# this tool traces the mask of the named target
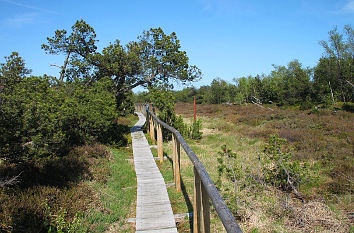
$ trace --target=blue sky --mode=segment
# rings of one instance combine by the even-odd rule
[[[0,62],[13,51],[17,51],[25,60],[33,75],[41,75],[45,74],[59,76],[59,69],[49,64],[63,65],[63,56],[47,55],[40,48],[48,36],[52,36],[57,29],[69,29],[77,20],[82,18],[96,30],[99,51],[117,38],[124,43],[135,40],[145,30],[155,27],[161,27],[167,33],[176,32],[182,46],[190,58],[190,63],[198,66],[203,71],[203,79],[193,85],[197,86],[209,84],[213,78],[219,77],[230,82],[236,77],[268,73],[272,70],[272,64],[283,65],[296,58],[306,66],[314,67],[324,51],[318,42],[328,39],[328,32],[336,24],[341,31],[344,25],[354,23],[354,0],[209,0],[156,1],[152,0],[104,1],[32,0],[0,0]]]

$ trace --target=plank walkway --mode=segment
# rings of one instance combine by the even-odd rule
[[[137,177],[137,195],[136,218],[136,233],[143,233],[149,232],[153,233],[176,233],[177,231],[176,225],[165,183],[163,178],[156,164],[146,138],[141,129],[146,120],[144,115],[138,111],[139,121],[131,129],[134,160],[135,169]]]

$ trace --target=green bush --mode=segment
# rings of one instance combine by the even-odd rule
[[[265,182],[280,188],[285,191],[293,191],[298,192],[295,189],[302,183],[308,180],[308,172],[307,174],[308,167],[308,163],[301,163],[292,159],[292,154],[290,150],[287,146],[287,139],[281,138],[276,134],[270,136],[268,143],[265,147],[264,151],[265,155],[261,159],[262,165],[262,169],[264,177]]]
[[[175,112],[174,106],[175,104],[173,94],[172,92],[164,88],[156,89],[158,88],[150,88],[150,97],[152,102],[154,102],[154,106],[159,109],[158,118],[164,122],[178,130],[182,136],[187,138],[194,139],[200,139],[202,135],[202,132],[199,132],[202,126],[200,118],[189,126],[183,122],[183,118],[181,116],[177,116]],[[165,130],[164,129],[163,134],[164,138],[170,138],[172,134]]]
[[[202,137],[202,132],[200,132],[200,131],[202,127],[202,123],[201,119],[198,119],[192,123],[189,128],[189,132],[188,137],[192,139],[201,139]]]
[[[0,91],[1,106],[0,133],[2,136],[0,140],[0,156],[13,160],[23,159],[28,160],[36,160],[49,156],[62,155],[68,152],[72,146],[88,143],[98,140],[103,142],[108,140],[108,133],[112,131],[116,126],[115,120],[117,117],[115,106],[115,97],[112,91],[112,81],[108,79],[103,79],[90,86],[86,86],[82,83],[78,82],[68,83],[59,83],[56,79],[45,76],[43,77],[32,77],[24,78],[15,85],[11,85],[11,91],[7,91],[7,85],[1,93]]]
[[[353,113],[354,111],[354,103],[352,102],[347,102],[343,104],[342,109],[346,111],[351,112]]]

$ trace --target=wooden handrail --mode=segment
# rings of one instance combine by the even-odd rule
[[[194,212],[193,216],[194,220],[193,226],[194,232],[210,232],[210,211],[208,198],[209,200],[209,197],[215,209],[225,228],[228,233],[240,233],[242,231],[231,212],[227,206],[202,163],[195,154],[178,131],[159,119],[154,113],[149,110],[149,105],[146,105],[146,107],[140,106],[136,109],[142,111],[146,116],[150,125],[150,135],[155,138],[155,133],[154,135],[155,128],[162,133],[162,126],[167,130],[172,133],[173,151],[173,163],[175,180],[177,191],[181,191],[180,182],[180,148],[180,144],[193,164],[194,166],[194,202],[193,206]],[[162,137],[158,141],[162,150]],[[164,161],[160,158],[160,162]]]

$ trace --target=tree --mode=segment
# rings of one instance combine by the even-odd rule
[[[344,101],[353,101],[353,86],[354,80],[353,76],[354,70],[353,66],[354,58],[354,33],[351,25],[346,25],[344,28],[344,32],[342,35],[338,32],[336,27],[329,31],[329,38],[328,42],[323,40],[319,42],[325,48],[325,56],[329,59],[328,62],[335,62],[336,66],[334,75],[335,79],[331,84],[335,86],[337,82],[339,87],[337,90],[340,92],[341,100]],[[327,82],[330,82],[331,76],[327,75],[320,78],[325,78]],[[319,78],[318,76],[315,78]],[[320,65],[323,66],[323,64]]]
[[[139,41],[128,44],[128,50],[131,51],[138,52],[140,60],[142,65],[139,73],[128,81],[126,82],[127,86],[119,91],[123,92],[140,85],[155,85],[161,83],[165,83],[172,85],[171,81],[179,81],[183,83],[190,81],[195,81],[201,77],[201,71],[195,66],[188,65],[189,59],[184,51],[179,50],[181,47],[176,35],[173,31],[170,35],[166,35],[161,28],[152,28],[148,31],[145,31],[142,35],[138,37]]]
[[[338,82],[337,75],[337,66],[335,58],[331,58],[321,57],[317,65],[314,69],[314,78],[313,82],[314,94],[313,99],[319,103],[330,104],[337,100],[341,99],[340,83]]]
[[[31,70],[26,68],[25,65],[25,61],[19,56],[18,52],[12,52],[10,56],[6,56],[4,57],[6,62],[0,64],[0,92],[5,88],[6,88],[19,82],[27,75],[31,73]]]
[[[96,35],[94,29],[81,19],[72,26],[72,33],[68,36],[66,30],[57,30],[52,38],[47,38],[48,43],[41,46],[47,53],[54,54],[64,53],[66,57],[60,73],[60,81],[63,81],[65,76],[70,81],[83,78],[87,86],[103,78],[108,77],[114,80],[115,86],[116,105],[119,110],[128,108],[123,103],[131,104],[131,101],[126,101],[128,97],[127,93],[137,86],[151,86],[168,85],[172,87],[175,81],[183,83],[196,80],[201,77],[201,71],[195,66],[189,65],[189,59],[184,51],[180,50],[181,46],[174,32],[169,35],[165,34],[161,28],[151,29],[138,37],[138,41],[131,42],[126,45],[122,45],[118,40],[104,48],[101,53],[96,51]]]
[[[225,103],[229,98],[227,91],[228,84],[223,80],[219,78],[216,78],[215,80],[214,78],[210,86],[210,92],[209,103],[214,104],[218,104]]]
[[[311,92],[311,88],[310,78],[312,71],[310,68],[302,68],[302,64],[297,60],[295,59],[288,64],[286,74],[284,78],[284,90],[282,98],[284,102],[291,105],[296,104],[300,104],[306,101],[309,96],[310,96]]]
[[[51,38],[47,38],[47,44],[42,44],[41,48],[45,50],[48,54],[65,54],[65,58],[63,66],[60,66],[60,81],[64,81],[65,74],[72,55],[75,55],[73,62],[75,61],[77,62],[80,57],[87,59],[89,54],[93,53],[97,48],[95,44],[97,40],[95,40],[96,36],[94,29],[83,20],[82,19],[77,21],[72,27],[72,31],[70,35],[67,35],[67,31],[64,29],[55,31],[55,35]]]
[[[108,76],[114,78],[116,85],[116,91],[117,107],[124,101],[124,93],[138,86],[151,86],[155,85],[166,84],[171,86],[173,81],[179,81],[183,83],[195,80],[200,78],[201,74],[200,70],[195,66],[188,65],[188,58],[185,51],[181,51],[179,41],[175,33],[166,35],[161,28],[157,28],[144,32],[142,36],[138,37],[139,42],[129,42],[126,46],[122,46],[118,40],[108,46],[100,53],[96,53],[89,58],[90,63],[94,65],[98,70],[96,74],[96,78]]]
[[[109,76],[115,79],[118,93],[123,93],[132,89],[138,86],[145,86],[158,85],[162,83],[171,85],[172,81],[179,81],[183,83],[200,78],[201,74],[200,70],[195,66],[190,66],[188,63],[189,59],[185,51],[181,51],[179,40],[174,32],[167,36],[161,28],[153,29],[145,31],[142,36],[138,37],[139,42],[129,42],[126,46],[122,46],[118,40],[104,49],[102,54],[97,53],[91,57],[91,63],[98,67],[98,76]]]
[[[6,57],[5,55],[5,63],[0,63],[0,135],[2,135],[0,138],[0,156],[5,155],[5,157],[8,153],[19,154],[21,153],[22,149],[19,145],[21,142],[19,140],[21,133],[22,121],[21,117],[22,111],[21,98],[15,94],[18,86],[22,83],[31,70],[27,69],[25,65],[25,61],[19,55],[17,52],[12,52],[10,56]]]

